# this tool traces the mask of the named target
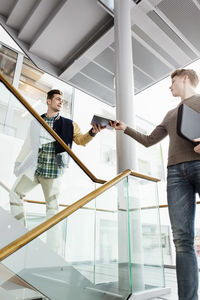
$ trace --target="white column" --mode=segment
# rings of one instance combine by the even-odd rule
[[[115,54],[116,72],[115,76],[116,86],[116,115],[117,119],[123,121],[133,128],[135,124],[134,107],[133,97],[134,95],[133,66],[132,49],[131,29],[130,0],[115,0],[115,5],[114,12],[115,10],[114,21],[115,43]],[[135,146],[135,141],[121,132],[117,132],[117,163],[118,173],[123,171],[129,168],[136,171]]]
[[[117,119],[122,121],[134,128],[135,124],[134,99],[133,61],[132,54],[131,16],[131,4],[130,0],[115,0],[114,15],[115,48],[115,54],[116,72],[115,76],[116,84],[116,109]],[[129,260],[131,254],[132,278],[132,283],[133,292],[137,290],[142,291],[144,287],[143,260],[142,241],[142,234],[140,210],[140,204],[136,203],[132,194],[129,194],[130,208],[134,208],[134,212],[130,212],[130,220],[132,228],[130,240],[131,240],[131,253],[129,250],[128,225],[127,201],[123,194],[124,192],[118,188],[118,205],[119,209],[118,216],[118,244],[119,266],[119,285],[123,288],[127,287],[128,278],[124,279],[124,265],[128,269],[130,261]],[[118,173],[128,169],[136,170],[136,160],[135,141],[121,131],[117,133],[117,169]]]

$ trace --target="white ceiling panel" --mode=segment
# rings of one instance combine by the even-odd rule
[[[12,0],[0,0],[0,23],[35,64],[44,71],[61,79],[106,103],[115,106],[115,99],[114,78],[115,70],[114,21],[113,16],[101,6],[97,0]],[[134,83],[136,94],[169,75],[176,68],[183,67],[199,58],[200,54],[200,41],[199,37],[200,19],[200,0],[140,0],[137,5],[132,2],[131,17]]]

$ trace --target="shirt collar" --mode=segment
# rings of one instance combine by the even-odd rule
[[[53,117],[49,118],[48,119],[46,112],[45,114],[45,118],[49,120],[53,120],[54,121],[59,119],[60,117],[59,113]]]

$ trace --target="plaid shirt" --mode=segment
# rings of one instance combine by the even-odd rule
[[[41,176],[45,178],[56,178],[64,173],[64,169],[61,167],[59,167],[56,161],[55,144],[56,143],[51,141],[47,143],[43,143],[40,148],[38,154],[37,168],[35,172],[36,176]],[[45,115],[44,118],[43,118],[52,129],[53,127],[54,121],[58,116],[59,115],[56,116],[51,118],[47,118]],[[42,137],[41,135],[39,139],[48,141],[48,135],[47,133],[46,135],[44,130]]]

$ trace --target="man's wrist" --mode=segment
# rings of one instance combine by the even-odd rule
[[[92,127],[89,131],[89,135],[93,137],[98,133],[93,133],[92,130],[93,129]]]

